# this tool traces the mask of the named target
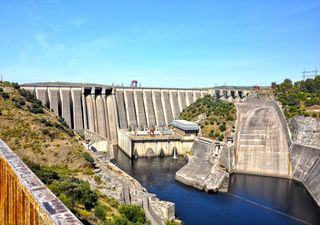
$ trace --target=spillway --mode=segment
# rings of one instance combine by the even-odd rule
[[[251,99],[243,104],[237,104],[239,124],[236,165],[236,172],[241,173],[275,176],[286,177],[290,177],[289,154],[289,149],[284,128],[283,128],[278,114],[271,101]]]

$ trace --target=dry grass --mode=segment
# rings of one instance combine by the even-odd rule
[[[13,98],[23,98],[17,90],[7,84],[1,83],[0,87],[11,96],[8,100],[0,96],[0,138],[7,143],[10,148],[21,158],[27,158],[32,161],[41,165],[52,165],[64,167],[68,167],[72,169],[78,169],[92,166],[83,158],[82,153],[85,151],[83,147],[79,142],[80,138],[78,135],[74,134],[74,136],[70,135],[71,130],[66,127],[64,129],[58,128],[54,125],[60,124],[63,128],[63,124],[60,123],[54,113],[45,108],[43,114],[37,114],[31,113],[28,109],[30,103],[26,101],[26,105],[19,108],[14,103]]]

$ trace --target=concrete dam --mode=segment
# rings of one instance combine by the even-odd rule
[[[153,127],[159,128],[169,126],[172,120],[180,114],[182,110],[197,100],[197,99],[206,95],[211,95],[216,98],[230,101],[239,102],[246,98],[247,94],[247,90],[228,90],[208,88],[206,89],[182,89],[123,87],[114,87],[106,85],[90,84],[64,83],[33,83],[21,85],[23,88],[35,94],[38,99],[47,107],[54,111],[58,116],[62,116],[69,127],[77,131],[88,130],[104,137],[111,141],[113,145],[118,145],[118,129],[143,129]]]

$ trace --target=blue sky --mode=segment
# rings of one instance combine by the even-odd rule
[[[129,85],[131,80],[136,79],[144,86],[183,87],[203,87],[219,85],[269,85],[271,81],[279,82],[286,78],[297,80],[301,79],[303,69],[309,70],[320,69],[320,0],[306,0],[214,1],[190,0],[186,1],[162,0],[93,1],[85,0],[0,0],[0,72],[4,79],[21,83],[26,82],[53,81],[88,82]]]

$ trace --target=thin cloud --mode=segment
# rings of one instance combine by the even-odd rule
[[[72,19],[71,22],[72,24],[79,27],[85,24],[86,22],[87,24],[88,19],[86,18],[75,18],[77,19]]]
[[[39,33],[35,35],[35,40],[38,45],[45,51],[46,55],[47,56],[51,56],[56,55],[56,54],[61,52],[65,49],[65,45],[62,43],[55,43],[49,42],[49,35],[44,33]]]

